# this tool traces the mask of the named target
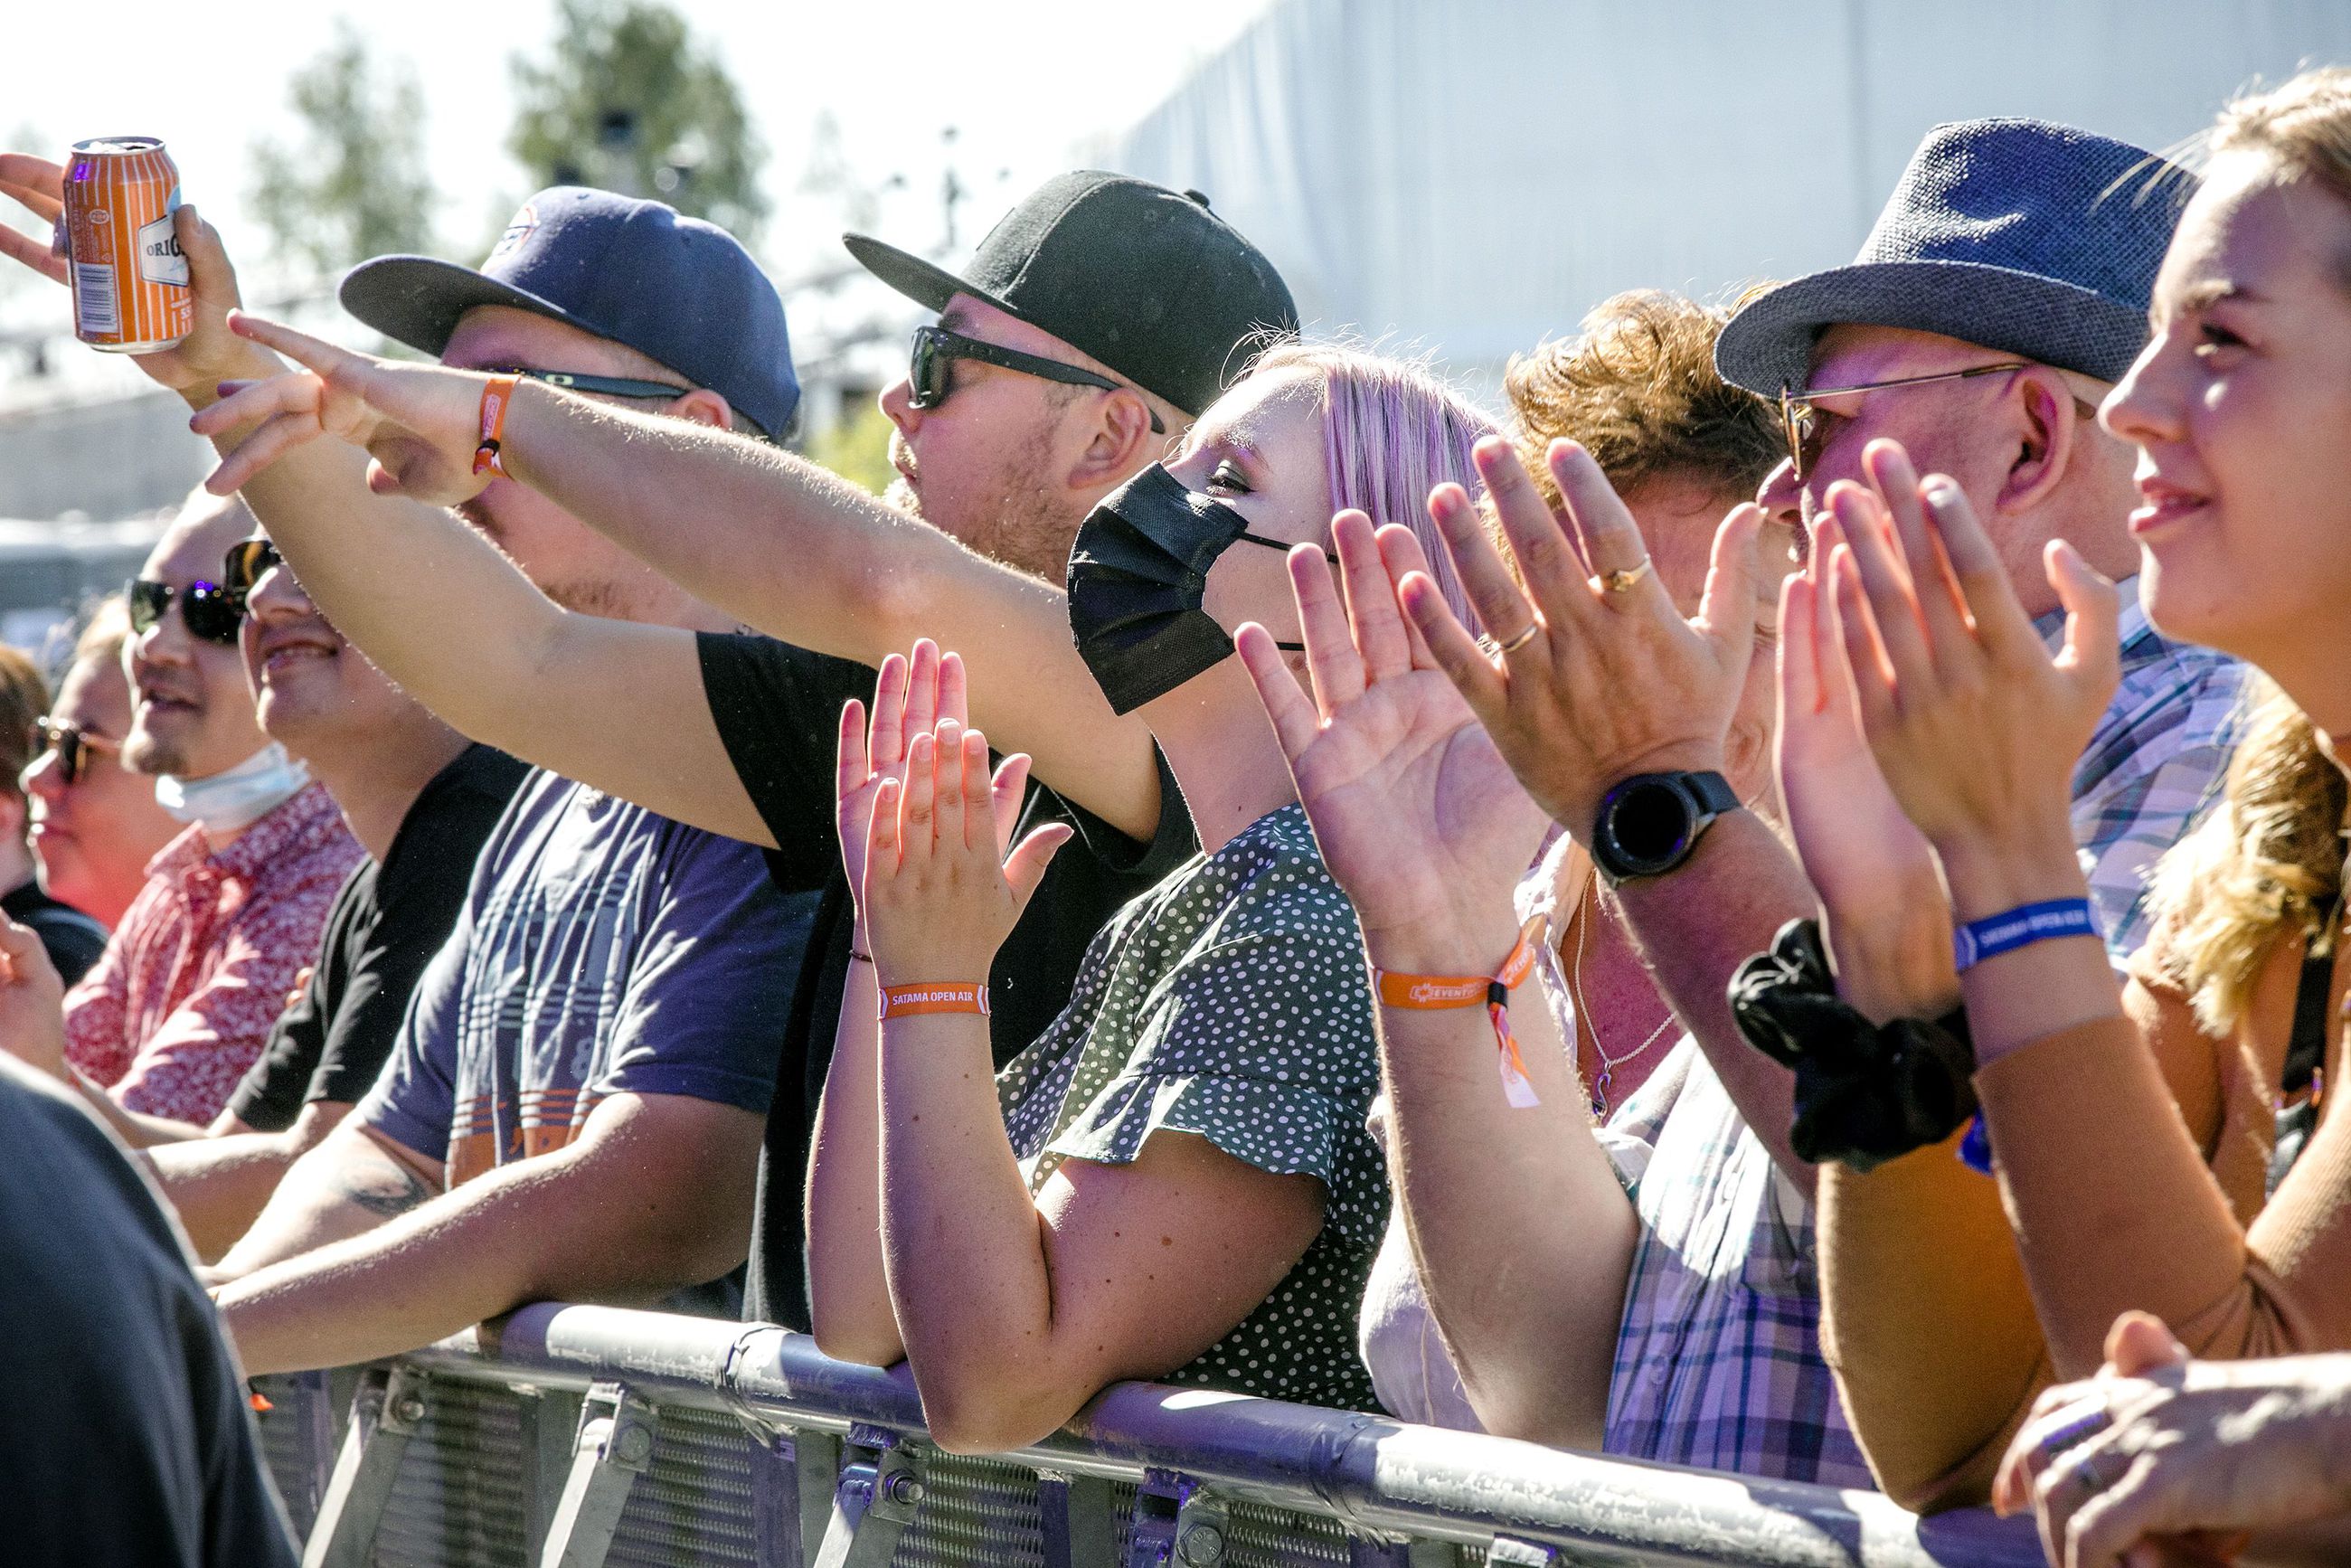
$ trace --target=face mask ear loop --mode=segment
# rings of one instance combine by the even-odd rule
[[[1284,541],[1257,535],[1247,530],[1237,535],[1238,539],[1268,548],[1279,549],[1286,553],[1298,544],[1311,541]],[[1322,551],[1326,560],[1335,566],[1340,559],[1334,551],[1325,549]]]

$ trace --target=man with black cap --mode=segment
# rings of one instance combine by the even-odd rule
[[[742,1261],[752,1213],[759,1143],[805,926],[748,847],[542,771],[529,778],[484,849],[451,938],[424,970],[384,1073],[349,1117],[288,1172],[257,1221],[209,1276],[231,1333],[252,1371],[343,1364],[406,1349],[544,1295],[735,1308],[732,1286],[703,1291]],[[658,204],[586,189],[552,188],[527,203],[481,273],[420,257],[384,258],[361,270],[354,287],[381,303],[386,325],[460,363],[658,412],[668,422],[773,434],[788,429],[798,398],[779,298],[731,235]],[[467,507],[468,528],[444,511],[370,492],[357,455],[322,444],[275,465],[245,493],[314,603],[395,680],[404,637],[496,637],[446,605],[443,584],[487,580],[536,612],[559,615],[548,599],[663,631],[683,646],[733,622],[519,486],[498,486]],[[177,220],[198,306],[195,333],[141,366],[201,410],[223,382],[270,376],[281,367],[227,329],[236,285],[214,231],[185,207]],[[480,735],[501,703],[542,701],[570,676],[543,673],[519,691],[486,691],[468,682],[409,687],[461,728]],[[41,212],[40,168],[0,161],[0,183]],[[397,636],[359,609],[381,598],[413,620]],[[635,695],[625,680],[593,694],[609,715],[628,716]]]
[[[1269,261],[1193,195],[1111,174],[1080,172],[1051,180],[989,234],[963,278],[861,235],[848,243],[885,278],[943,312],[916,335],[908,377],[883,393],[906,509],[878,503],[821,470],[768,447],[521,385],[475,433],[479,382],[350,355],[257,321],[238,329],[346,374],[310,408],[343,434],[374,417],[351,388],[392,375],[421,395],[461,398],[465,452],[494,452],[500,465],[480,501],[516,491],[583,518],[678,581],[770,635],[698,636],[557,610],[509,574],[465,559],[466,542],[445,524],[316,532],[287,551],[319,603],[395,677],[470,734],[669,815],[767,846],[778,885],[822,892],[769,1118],[750,1306],[756,1315],[806,1325],[799,1195],[851,951],[853,913],[833,829],[835,744],[842,703],[872,696],[873,665],[923,636],[990,649],[971,669],[972,721],[1015,745],[1040,734],[1028,820],[1073,821],[1081,843],[1061,853],[991,975],[992,1035],[999,1061],[1023,1049],[1063,1007],[1086,945],[1110,915],[1193,852],[1189,821],[1141,721],[1102,702],[1081,726],[1035,694],[1097,691],[1067,636],[1006,637],[1003,625],[1065,624],[1065,617],[1007,614],[1007,605],[1055,596],[1079,523],[1102,496],[1155,460],[1265,341],[1296,332],[1295,306]],[[353,312],[394,334],[409,329],[361,267],[344,292]],[[266,434],[216,481],[240,482],[291,444]],[[277,465],[321,462],[303,448]]]

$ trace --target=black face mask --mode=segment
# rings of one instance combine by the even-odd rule
[[[1225,630],[1203,610],[1207,574],[1217,559],[1237,540],[1288,551],[1290,543],[1252,534],[1241,514],[1212,498],[1191,492],[1156,463],[1103,498],[1083,522],[1074,540],[1066,578],[1070,616],[1077,648],[1114,710],[1123,715],[1169,692],[1232,654],[1234,644]],[[1298,651],[1301,644],[1280,643],[1286,650]]]

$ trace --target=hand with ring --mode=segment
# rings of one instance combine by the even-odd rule
[[[2336,1521],[2329,1537],[2339,1546],[2345,1516],[2351,1515],[2351,1355],[2334,1354],[2229,1362],[2194,1361],[2158,1320],[2136,1311],[2120,1316],[2106,1339],[2106,1364],[2095,1377],[2046,1390],[2008,1451],[1994,1486],[1994,1502],[2004,1514],[2033,1510],[2050,1561],[2065,1568],[2231,1563],[2253,1533]]]
[[[1655,572],[1638,526],[1588,452],[1566,440],[1552,442],[1546,461],[1564,502],[1564,517],[1552,509],[1506,440],[1483,440],[1474,455],[1517,570],[1505,567],[1473,502],[1458,485],[1439,486],[1428,504],[1489,642],[1486,648],[1448,609],[1431,578],[1413,573],[1400,583],[1400,599],[1435,658],[1489,731],[1521,784],[1563,828],[1587,842],[1603,795],[1635,773],[1724,769],[1725,742],[1752,653],[1761,510],[1750,504],[1734,508],[1718,532],[1699,613],[1686,621]]]

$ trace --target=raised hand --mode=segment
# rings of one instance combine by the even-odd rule
[[[2141,1312],[2120,1316],[2107,1337],[2106,1364],[2095,1376],[2046,1390],[2010,1448],[1995,1483],[1994,1500],[2002,1512],[2034,1511],[2051,1562],[2070,1568],[2105,1568],[2117,1563],[2232,1563],[2252,1531],[2302,1525],[2351,1514],[2351,1485],[2342,1461],[2351,1432],[2351,1356],[2333,1354],[2231,1362],[2193,1361],[2159,1321]]]
[[[241,302],[235,274],[215,229],[200,216],[193,205],[183,204],[175,215],[175,235],[188,262],[195,322],[189,337],[171,349],[131,357],[158,384],[183,393],[200,405],[213,401],[214,385],[225,380],[269,376],[281,368],[272,355],[230,331],[226,318]],[[16,202],[53,229],[61,213],[64,170],[60,165],[30,154],[0,153],[0,193]],[[44,237],[28,235],[0,224],[0,254],[63,286],[69,281],[68,263]]]
[[[1356,905],[1372,958],[1383,967],[1422,973],[1481,973],[1493,967],[1513,942],[1512,888],[1537,851],[1545,825],[1542,810],[1517,784],[1494,743],[1399,612],[1396,584],[1427,564],[1411,530],[1393,524],[1375,532],[1364,512],[1340,512],[1332,527],[1345,585],[1343,606],[1321,551],[1298,546],[1288,559],[1313,690],[1308,696],[1262,626],[1244,624],[1235,639],[1280,740],[1327,864]]]
[[[996,954],[1035,891],[1053,853],[1074,830],[1061,822],[1042,827],[1003,855],[984,736],[948,717],[934,730],[914,734],[907,748],[903,777],[883,779],[872,811],[860,904],[864,931],[880,981],[884,987],[929,981],[984,981]]]
[[[968,726],[967,677],[960,654],[941,653],[934,641],[918,639],[910,656],[889,655],[879,671],[870,729],[864,704],[852,699],[841,714],[837,771],[837,834],[852,894],[862,897],[870,828],[884,780],[904,781],[912,738],[947,721]],[[998,855],[1008,852],[1010,835],[1017,823],[1029,773],[1029,758],[1018,753],[999,764],[990,783],[991,800],[999,834]]]
[[[216,496],[234,493],[286,452],[323,434],[369,451],[368,487],[378,494],[402,494],[430,504],[451,505],[478,495],[493,476],[473,473],[473,456],[480,442],[479,414],[486,375],[360,354],[259,318],[235,311],[227,319],[236,336],[282,354],[301,368],[264,381],[224,383],[222,401],[194,416],[190,427],[207,437],[254,427],[205,481]]]
[[[1855,492],[1838,512],[1843,539],[1827,562],[1839,630],[1863,725],[1887,785],[1942,859],[1960,919],[1977,919],[2039,894],[2002,869],[2029,862],[2073,868],[2069,809],[2072,772],[2118,679],[2116,589],[2064,540],[2051,542],[2043,560],[2067,615],[2064,650],[2052,657],[2022,610],[2000,560],[1957,484],[1938,475],[1922,482],[1897,443],[1872,442],[1863,459],[1893,527],[1854,526],[1868,510]]]
[[[1949,905],[1932,849],[1889,789],[1868,747],[1840,639],[1834,602],[1817,579],[1822,563],[1842,540],[1843,518],[1856,528],[1890,526],[1872,497],[1854,486],[1839,485],[1830,496],[1836,515],[1818,521],[1809,570],[1787,578],[1782,586],[1775,766],[1788,824],[1806,873],[1823,904],[1825,933],[1843,996],[1874,1020],[1938,1017],[1958,1001]]]
[[[65,1062],[62,1010],[63,984],[37,932],[0,914],[0,1048],[32,1068],[62,1080],[70,1080]]]
[[[1566,440],[1552,443],[1546,461],[1565,501],[1566,519],[1553,513],[1506,441],[1489,437],[1474,454],[1525,587],[1511,579],[1462,488],[1442,485],[1430,497],[1430,508],[1477,613],[1502,652],[1489,653],[1447,606],[1431,578],[1416,572],[1400,583],[1400,599],[1437,662],[1491,735],[1521,784],[1562,827],[1587,843],[1603,796],[1625,777],[1650,771],[1723,769],[1724,742],[1752,651],[1761,511],[1750,504],[1732,510],[1718,534],[1699,613],[1685,622],[1655,571],[1636,524],[1588,453]]]

